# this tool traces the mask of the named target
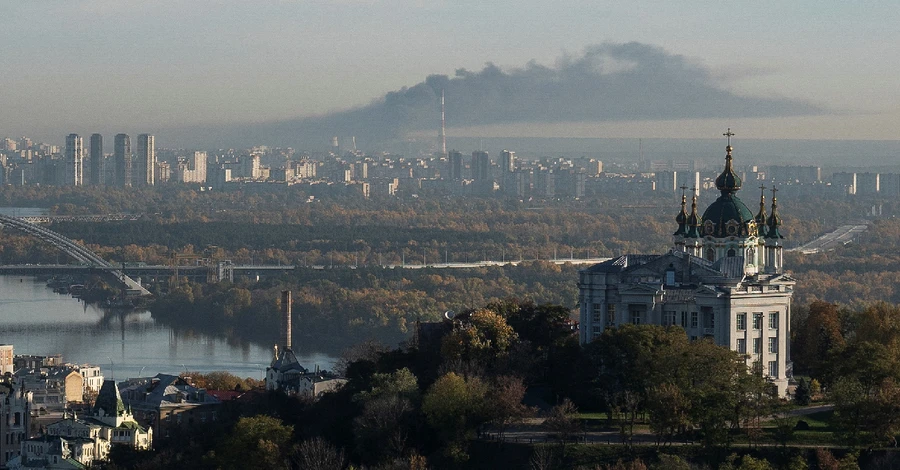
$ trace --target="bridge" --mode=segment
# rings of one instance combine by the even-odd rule
[[[126,286],[129,291],[137,293],[141,296],[151,295],[149,291],[127,275],[121,270],[107,262],[87,248],[60,234],[40,226],[15,217],[0,215],[0,225],[12,228],[30,235],[48,243],[67,254],[80,263],[91,268],[106,271],[113,275]]]

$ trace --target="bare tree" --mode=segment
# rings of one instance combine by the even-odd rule
[[[555,449],[550,445],[535,445],[530,459],[530,468],[533,470],[551,470],[557,468],[557,457]]]
[[[343,470],[345,463],[345,457],[343,451],[338,449],[328,442],[323,439],[317,437],[312,439],[304,441],[299,444],[294,446],[291,456],[292,468],[296,468],[306,470]]]
[[[579,421],[575,416],[577,413],[577,408],[569,399],[565,399],[562,403],[553,407],[544,422],[545,428],[556,436],[562,443],[566,443],[570,438],[581,430],[581,426]]]

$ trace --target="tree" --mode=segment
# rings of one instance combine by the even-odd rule
[[[343,452],[323,439],[318,437],[312,439],[306,440],[294,446],[291,453],[291,461],[298,468],[306,470],[340,470],[344,468],[345,460]]]
[[[495,379],[486,396],[486,407],[490,421],[498,431],[501,439],[505,430],[511,425],[529,415],[531,411],[527,406],[522,403],[526,390],[525,386],[521,378],[509,376],[500,376]]]
[[[354,421],[354,431],[360,451],[373,461],[401,457],[407,451],[407,442],[416,425],[414,414],[419,402],[419,392],[417,378],[406,367],[391,373],[375,373],[372,377],[370,390],[358,393],[353,399],[363,404],[362,412]]]
[[[678,386],[670,383],[665,383],[651,389],[649,396],[648,405],[650,416],[650,429],[657,437],[657,446],[663,443],[668,443],[689,424],[689,409],[690,403]]]
[[[517,334],[501,315],[489,309],[483,308],[459,316],[454,319],[454,330],[443,339],[442,352],[447,360],[475,361],[487,365],[492,364],[498,355],[504,354],[517,338]]]
[[[287,457],[288,444],[291,440],[293,432],[292,428],[283,424],[279,419],[263,415],[248,417],[243,417],[238,420],[228,438],[222,444],[217,453],[219,464],[224,468],[244,468],[246,462],[254,462],[262,468],[284,468]]]
[[[558,440],[564,444],[570,440],[572,436],[581,431],[581,425],[576,415],[578,411],[574,404],[569,399],[564,399],[561,403],[551,408],[543,424],[546,430],[555,435]]]
[[[457,462],[465,461],[468,457],[465,451],[465,441],[479,425],[485,421],[486,412],[484,398],[487,392],[487,387],[481,380],[475,377],[464,378],[453,372],[449,372],[438,379],[428,390],[423,398],[422,410],[428,422],[448,444],[445,450],[448,455]]]
[[[807,372],[811,376],[818,378],[822,376],[824,368],[827,367],[827,359],[832,349],[842,347],[845,342],[841,327],[841,321],[837,305],[821,301],[813,301],[808,308],[808,312],[803,323],[792,332],[795,347],[791,354],[798,370]]]
[[[805,378],[800,378],[796,389],[794,395],[794,399],[795,403],[801,406],[806,406],[810,404],[811,398],[810,382]]]

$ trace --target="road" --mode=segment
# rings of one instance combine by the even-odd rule
[[[812,254],[830,251],[839,246],[851,243],[859,234],[864,232],[868,229],[868,225],[862,224],[851,224],[840,226],[835,230],[821,236],[810,242],[798,247],[786,251],[799,252],[805,254]]]

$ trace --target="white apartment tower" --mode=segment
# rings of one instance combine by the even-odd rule
[[[69,186],[81,186],[83,182],[83,161],[84,155],[83,142],[83,138],[77,134],[68,134],[66,138],[65,169],[64,175],[64,185]]]

